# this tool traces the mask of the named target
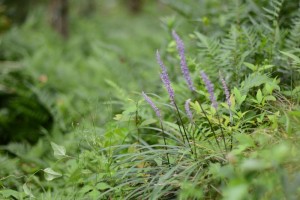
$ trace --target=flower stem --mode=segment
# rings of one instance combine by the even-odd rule
[[[162,122],[161,120],[160,123],[162,131],[163,137],[165,148],[166,151],[168,151],[167,143],[166,140],[165,133]],[[170,166],[170,161],[168,152],[166,152],[167,161],[169,166]]]
[[[219,126],[221,130],[221,133],[224,145],[226,151],[227,151],[227,147],[224,133],[222,125],[220,119],[219,115],[217,112],[218,123],[219,121]]]
[[[181,115],[177,106],[175,102],[174,105],[177,112],[180,123],[181,124],[183,128],[184,135],[184,137],[182,133],[183,140],[185,136],[185,140],[186,139],[190,149],[190,150],[193,155],[193,151],[191,146],[189,142],[188,135],[187,137],[186,129],[183,123]]]
[[[216,133],[215,132],[209,119],[201,104],[202,103],[199,103],[200,107],[200,108],[206,119],[208,123],[213,134],[217,144],[220,150],[222,150],[218,140],[217,137]],[[195,91],[194,94],[195,96]]]

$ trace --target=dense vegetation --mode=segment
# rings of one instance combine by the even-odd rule
[[[26,21],[22,25],[12,26],[0,37],[0,167],[0,199],[229,199],[300,199],[300,105],[300,2],[296,0],[229,0],[225,3],[219,0],[166,0],[162,1],[146,1],[140,13],[130,13],[120,1],[95,1],[94,12],[87,15],[82,1],[74,1],[70,6],[70,36],[66,41],[49,28],[42,3],[31,10]]]

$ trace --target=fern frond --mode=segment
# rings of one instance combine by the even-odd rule
[[[240,75],[239,75],[242,69],[242,65],[247,56],[254,50],[251,47],[249,50],[249,45],[247,39],[243,34],[240,27],[239,27],[232,25],[230,30],[228,34],[222,41],[222,47],[220,57],[219,55],[220,62],[219,66],[221,65],[222,69],[225,69],[224,68],[228,71],[232,71],[233,69],[233,74],[232,81],[237,82],[239,82]],[[255,42],[255,36],[251,35],[248,35],[249,39],[250,37],[251,42]],[[243,53],[241,55],[241,52],[245,52]]]
[[[263,8],[263,9],[265,12],[265,16],[268,20],[272,22],[277,21],[278,21],[278,20],[282,6],[284,2],[284,0],[271,0],[269,6],[269,8]]]
[[[292,47],[296,48],[300,48],[300,4],[299,6],[297,15],[293,20],[292,18],[292,23],[289,35],[287,39],[286,46],[286,47],[290,48]]]
[[[202,60],[201,63],[206,63],[209,65],[218,66],[220,62],[219,63],[220,48],[220,41],[216,38],[210,38],[198,32],[195,32],[196,37],[197,37],[199,42],[197,44],[200,50],[200,53],[201,59],[205,59],[204,61]],[[215,66],[214,68],[216,69]]]
[[[247,42],[248,47],[252,50],[256,47],[259,40],[259,37],[256,29],[252,27],[245,26],[244,25],[241,29],[243,35]]]
[[[122,89],[119,85],[112,81],[108,79],[105,79],[105,81],[111,88],[115,90],[115,94],[118,94],[113,97],[115,97],[120,100],[123,100],[128,98],[127,94],[124,89]]]
[[[195,34],[198,38],[200,41],[200,43],[198,43],[198,46],[206,52],[206,54],[213,58],[218,55],[217,54],[219,49],[219,41],[215,39],[211,39],[198,32],[195,33]]]
[[[55,105],[55,101],[56,101],[55,97],[50,91],[46,90],[42,90],[37,87],[33,85],[29,85],[28,87],[35,95],[37,99],[51,115],[51,116],[55,117],[56,122],[57,120],[62,121],[63,119],[59,117],[57,117],[61,115]]]
[[[252,88],[257,87],[263,84],[267,83],[272,84],[273,82],[273,80],[266,74],[256,74],[256,73],[248,76],[242,83],[241,87],[241,91],[242,95],[246,95],[250,90]]]

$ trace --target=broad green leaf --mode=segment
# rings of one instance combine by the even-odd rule
[[[23,189],[25,194],[29,196],[31,198],[35,198],[31,191],[28,187],[26,183],[24,184],[23,185]]]
[[[238,103],[241,101],[241,94],[239,90],[235,87],[234,88],[234,92],[235,98]]]
[[[243,95],[240,100],[239,104],[241,105],[246,99],[247,96],[245,95]]]
[[[277,145],[271,149],[272,155],[272,159],[270,160],[280,163],[287,159],[290,156],[288,155],[292,155],[291,149],[290,147],[291,145],[287,143],[282,143]]]
[[[241,200],[245,199],[246,196],[248,192],[248,186],[245,184],[239,184],[235,186],[231,186],[225,189],[224,194],[225,199],[224,197],[224,199],[237,200]]]
[[[233,92],[235,96],[235,99],[237,103],[239,106],[245,101],[246,97],[246,95],[244,95],[242,96],[240,91],[235,87],[234,88]]]
[[[85,194],[93,190],[95,188],[89,185],[86,185],[79,190],[79,191],[81,194]]]
[[[266,83],[265,86],[264,90],[265,88],[265,92],[263,93],[272,94],[274,88],[268,83]]]
[[[8,199],[12,199],[8,197],[14,197],[16,199],[20,199],[21,195],[21,193],[17,191],[9,189],[3,189],[1,190],[0,191],[0,196],[1,198],[1,194],[4,198]]]
[[[239,143],[239,145],[244,145],[248,147],[254,147],[255,145],[255,143],[253,139],[250,135],[244,134],[237,134],[235,137]]]
[[[102,194],[97,190],[93,189],[92,191],[88,193],[89,196],[90,197],[94,200],[98,200],[100,195]],[[89,199],[91,198],[87,198]]]
[[[51,141],[51,145],[54,152],[54,157],[60,159],[60,158],[64,158],[66,155],[66,149],[62,146],[56,144],[52,142]]]
[[[270,101],[276,101],[276,98],[274,96],[270,95],[269,95],[265,97],[265,100]]]
[[[256,71],[257,70],[257,66],[250,63],[244,62],[244,65],[253,71]]]
[[[97,184],[96,187],[98,190],[105,190],[111,188],[111,186],[104,182],[101,182]]]
[[[241,165],[241,167],[242,171],[247,172],[256,171],[260,171],[266,169],[269,165],[265,162],[261,160],[255,159],[248,159],[244,161]]]
[[[61,177],[63,175],[60,173],[56,172],[50,168],[47,168],[43,170],[45,174],[45,179],[48,181],[50,181],[57,178]]]

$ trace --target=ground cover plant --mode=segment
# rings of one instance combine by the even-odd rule
[[[61,86],[65,79],[56,79],[49,85],[43,86],[43,79],[31,89],[39,94],[42,103],[45,96],[40,88],[51,86],[55,93],[51,98],[55,100],[62,98],[70,104],[64,107],[64,103],[48,107],[54,117],[53,135],[48,134],[32,146],[25,143],[11,143],[1,147],[1,165],[0,194],[3,198],[28,199],[300,199],[299,158],[299,123],[300,119],[299,102],[300,39],[299,41],[300,2],[279,0],[265,1],[243,1],[233,0],[224,5],[219,0],[207,1],[162,1],[178,14],[162,18],[165,30],[164,40],[154,42],[144,55],[138,50],[133,48],[127,56],[118,50],[109,55],[103,65],[108,65],[119,56],[125,56],[125,60],[134,56],[141,56],[141,61],[133,62],[127,66],[146,64],[153,67],[139,70],[129,78],[125,75],[117,78],[114,72],[100,68],[98,73],[108,77],[107,81],[100,83],[88,76],[80,86],[75,84],[75,79],[68,85]],[[110,109],[107,113],[100,111],[103,107],[95,110],[107,116],[98,116],[94,111],[94,104],[86,100],[85,94],[100,99]],[[25,61],[32,65],[46,56],[46,49],[27,57]],[[112,87],[102,95],[95,94],[95,83]],[[82,56],[87,63],[93,63],[94,56],[86,57],[77,52],[69,57]],[[104,43],[100,47],[88,50],[92,54],[101,55]],[[39,77],[38,68],[34,66],[31,71],[33,77]],[[44,67],[49,76],[59,69]],[[71,67],[63,74],[70,77],[74,75]],[[104,98],[113,91],[110,102]],[[71,50],[74,46],[71,41],[67,49]],[[80,87],[89,87],[89,92]],[[61,134],[62,129],[69,133]],[[85,62],[81,61],[81,65],[85,67]],[[79,108],[78,112],[71,108]],[[69,62],[62,63],[72,66]]]

